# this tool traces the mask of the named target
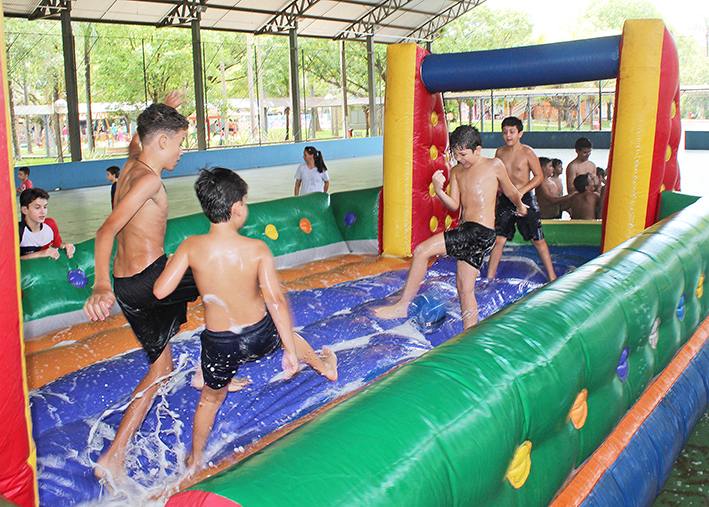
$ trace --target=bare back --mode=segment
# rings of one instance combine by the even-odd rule
[[[587,191],[585,192],[576,194],[572,199],[571,204],[571,215],[573,219],[581,219],[594,220],[598,218],[598,208],[600,200],[600,195],[595,192]]]
[[[466,222],[472,221],[493,229],[495,225],[495,210],[499,180],[499,173],[506,170],[499,159],[480,157],[474,165],[466,168],[460,163],[451,169],[451,178],[456,180],[457,185],[460,195],[460,204],[462,208],[461,219]]]
[[[209,233],[204,235],[188,237],[179,248],[184,248],[205,308],[205,321],[208,328],[214,331],[237,330],[240,328],[260,321],[266,313],[266,307],[260,292],[260,283],[278,283],[277,280],[263,279],[264,263],[273,262],[270,252],[262,241],[244,237],[235,233],[229,235]]]
[[[164,238],[166,227],[168,208],[167,196],[160,177],[142,162],[135,158],[128,161],[125,165],[117,183],[114,213],[120,213],[124,208],[131,210],[137,205],[139,208],[116,235],[117,247],[113,268],[114,276],[121,277],[128,277],[142,271],[164,253]],[[127,201],[121,206],[123,200]]]

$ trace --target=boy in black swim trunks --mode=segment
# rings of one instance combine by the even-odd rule
[[[92,294],[83,307],[90,320],[103,320],[110,315],[112,304],[117,301],[146,353],[150,364],[149,371],[134,390],[131,402],[124,414],[111,447],[98,461],[94,472],[98,479],[109,477],[115,483],[125,474],[125,448],[142,423],[153,403],[159,387],[174,369],[172,358],[168,342],[186,320],[187,302],[195,300],[199,294],[191,276],[187,276],[171,296],[160,302],[152,294],[153,284],[165,266],[164,238],[168,211],[167,197],[161,178],[162,170],[172,171],[182,154],[181,146],[187,132],[188,122],[176,109],[182,102],[181,94],[172,91],[162,104],[158,103],[152,105],[139,115],[137,133],[129,145],[129,157],[118,179],[115,200],[115,207],[96,235],[95,250],[95,281]],[[109,276],[109,264],[115,238],[117,245],[113,265],[114,294]]]
[[[292,330],[288,306],[279,284],[272,254],[264,242],[242,236],[238,233],[249,215],[246,201],[247,185],[236,173],[223,168],[202,171],[195,185],[202,208],[212,224],[208,234],[186,238],[168,261],[165,269],[155,283],[153,292],[157,298],[166,297],[176,288],[187,270],[191,269],[204,304],[206,328],[201,335],[202,351],[201,356],[204,385],[194,419],[192,450],[187,462],[189,474],[201,468],[202,456],[217,412],[227,394],[227,386],[241,364],[255,360],[284,348],[282,364],[286,379],[297,373],[299,360],[305,362],[331,381],[338,379],[335,353],[325,346],[319,356],[306,341]]]
[[[497,238],[490,255],[487,277],[494,278],[500,261],[506,241],[513,239],[516,226],[525,241],[531,240],[541,259],[550,281],[556,279],[549,250],[542,231],[539,207],[533,190],[541,184],[544,178],[539,159],[530,147],[520,143],[523,132],[523,123],[519,118],[513,116],[503,119],[502,130],[505,146],[496,149],[495,156],[504,163],[510,179],[522,196],[522,201],[529,209],[525,217],[517,216],[515,209],[516,205],[504,196],[498,198],[495,226]]]
[[[517,213],[523,216],[527,212],[519,193],[511,181],[500,159],[482,157],[481,135],[473,126],[459,126],[451,135],[450,140],[452,152],[458,164],[451,169],[450,182],[450,194],[445,193],[445,178],[442,171],[437,171],[432,178],[435,192],[443,204],[453,212],[462,208],[461,223],[457,229],[437,234],[418,245],[414,251],[411,267],[401,296],[393,305],[374,308],[375,314],[381,318],[407,318],[409,304],[417,294],[419,287],[425,276],[430,258],[445,254],[457,257],[457,285],[464,328],[468,328],[477,323],[478,311],[474,292],[476,279],[484,256],[492,247],[495,241],[495,204],[498,188],[515,204]]]

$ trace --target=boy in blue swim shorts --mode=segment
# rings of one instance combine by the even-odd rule
[[[457,164],[451,169],[449,195],[445,191],[446,178],[441,170],[433,174],[432,182],[436,195],[446,207],[453,211],[462,210],[459,228],[434,235],[417,246],[414,251],[410,270],[402,294],[394,304],[375,308],[376,317],[387,319],[407,317],[409,305],[415,296],[426,274],[429,259],[446,253],[457,259],[457,276],[456,280],[464,329],[477,324],[478,310],[474,289],[484,255],[495,245],[495,205],[498,188],[513,202],[518,214],[523,217],[527,212],[526,206],[522,203],[520,194],[511,181],[503,163],[498,158],[483,158],[480,132],[473,127],[465,125],[457,127],[450,137],[450,145]]]
[[[319,354],[301,337],[292,330],[288,306],[280,287],[272,254],[263,241],[242,236],[239,232],[249,215],[246,202],[247,184],[233,171],[222,168],[202,171],[194,185],[203,210],[211,223],[210,231],[204,235],[187,237],[178,248],[155,283],[154,294],[158,299],[166,298],[178,286],[185,273],[190,269],[204,304],[206,328],[201,336],[202,351],[201,355],[204,384],[194,419],[192,450],[187,461],[188,473],[193,473],[201,468],[203,454],[218,410],[227,395],[227,387],[241,365],[283,349],[282,367],[287,380],[297,372],[299,361],[306,363],[331,381],[337,380],[337,365],[335,353],[325,346]]]

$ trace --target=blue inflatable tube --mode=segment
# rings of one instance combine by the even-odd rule
[[[429,54],[423,60],[421,67],[421,78],[427,90],[432,93],[450,91],[472,91],[489,89],[510,88],[592,81],[616,78],[619,68],[620,36],[607,37],[566,42],[497,50],[443,54]]]

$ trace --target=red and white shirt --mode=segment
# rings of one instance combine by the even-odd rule
[[[32,232],[23,218],[19,223],[20,251],[20,256],[22,256],[46,249],[50,246],[59,248],[62,242],[56,222],[50,218],[46,218],[44,224],[42,224],[39,232]]]

